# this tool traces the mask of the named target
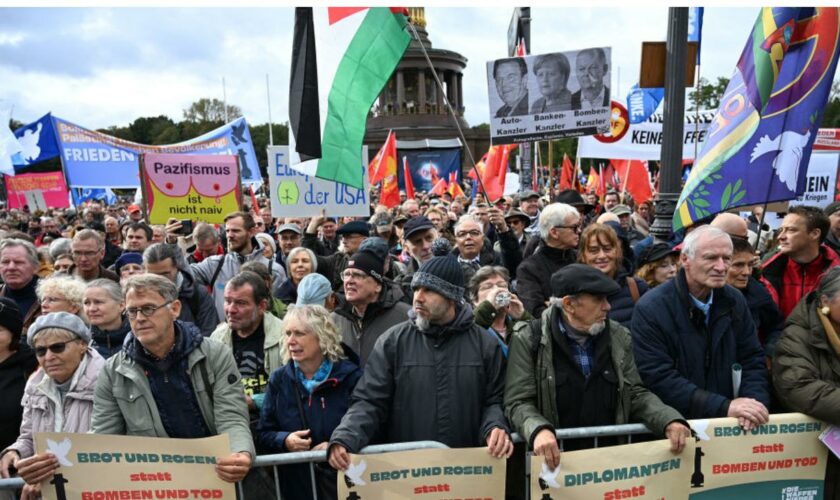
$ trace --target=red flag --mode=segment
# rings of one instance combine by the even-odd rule
[[[560,175],[559,190],[562,191],[569,189],[576,189],[576,173],[575,168],[568,156],[564,152],[564,157]]]
[[[605,195],[607,191],[606,183],[603,168],[603,164],[599,164],[598,179],[598,184],[596,192],[598,196],[601,203],[603,203]]]
[[[415,199],[415,193],[414,189],[412,176],[409,167],[408,161],[406,156],[403,156],[403,167],[404,183],[406,195],[407,199]]]
[[[251,184],[250,186],[249,184],[250,193],[252,204],[252,213],[253,211],[255,217],[259,217],[260,208],[254,191],[253,184]]]
[[[483,159],[484,165],[482,173],[482,180],[487,197],[493,202],[503,197],[510,152],[514,150],[518,145],[513,144],[509,145],[491,146]]]
[[[434,194],[440,196],[447,192],[447,187],[448,187],[447,183],[445,179],[439,179],[434,183],[430,194]]]
[[[520,38],[516,48],[516,56],[521,57],[525,57],[527,54],[527,48],[525,44],[524,38]]]
[[[632,196],[636,203],[641,203],[652,199],[653,195],[647,168],[647,162],[636,160],[611,160],[611,164],[614,166],[616,173],[620,178],[622,186],[622,191],[626,191]]]
[[[450,172],[448,192],[452,197],[453,199],[459,196],[466,196],[462,189],[460,185],[457,181],[457,176],[456,172]]]
[[[368,166],[368,173],[371,186],[380,182],[390,175],[396,176],[397,163],[396,148],[396,140],[395,135],[392,130],[388,135],[385,142]]]

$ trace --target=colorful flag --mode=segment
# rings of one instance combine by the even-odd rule
[[[688,7],[689,15],[688,26],[687,41],[692,42],[697,42],[696,63],[698,66],[700,63],[700,48],[702,36],[702,31],[704,8],[702,7]]]
[[[680,196],[673,222],[674,230],[692,225],[695,221],[736,207],[792,199],[804,192],[808,162],[836,68],[840,43],[840,9],[833,7],[774,8],[762,9],[748,39],[695,164]]]
[[[433,186],[429,194],[433,194],[441,196],[448,191],[448,185],[446,179],[442,179],[438,178],[437,180],[433,182]]]
[[[383,145],[368,165],[368,172],[370,184],[374,185],[380,182],[387,176],[396,172],[396,163],[397,159],[396,152],[396,140],[394,132],[390,131]]]
[[[344,7],[297,7],[295,13],[290,81],[290,123],[289,138],[291,167],[305,174],[339,182],[363,189],[364,169],[359,167],[367,117],[371,107],[401,59],[411,39],[405,28],[407,20],[404,9]]]
[[[464,192],[457,180],[457,176],[456,172],[450,172],[449,181],[448,191],[453,199],[459,196],[466,197]]]
[[[415,193],[412,176],[409,166],[408,161],[406,156],[403,156],[403,167],[404,183],[406,195],[407,199],[415,199]]]

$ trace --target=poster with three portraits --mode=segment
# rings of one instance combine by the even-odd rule
[[[608,132],[610,123],[610,104],[611,50],[608,46],[578,50],[507,58],[487,62],[487,68],[491,139],[493,144],[507,144],[595,134]]]

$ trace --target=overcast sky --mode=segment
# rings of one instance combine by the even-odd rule
[[[39,8],[0,8],[0,108],[14,105],[14,119],[31,122],[47,112],[89,128],[126,125],[138,117],[165,114],[177,121],[182,119],[182,110],[201,97],[222,98],[222,77],[226,81],[227,102],[241,107],[250,124],[267,123],[266,74],[270,76],[271,114],[274,122],[288,121],[288,66],[291,54],[292,8]],[[638,77],[642,41],[666,39],[667,7],[615,8],[556,8],[536,7],[532,9],[532,54],[579,49],[592,46],[612,46],[612,86],[623,97]],[[459,52],[469,59],[463,82],[467,121],[472,125],[489,121],[485,62],[506,56],[506,36],[512,8],[498,7],[484,8],[455,8],[433,7],[426,8],[427,27],[433,46]],[[711,79],[731,74],[758,13],[758,8],[716,8],[706,8],[701,56],[701,74]]]

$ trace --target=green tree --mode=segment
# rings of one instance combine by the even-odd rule
[[[705,78],[701,77],[699,83],[699,91],[695,88],[689,94],[689,99],[690,103],[689,110],[717,110],[720,104],[720,101],[729,83],[729,79],[724,77],[717,77],[717,81],[714,84]]]
[[[821,127],[826,128],[840,128],[840,81],[834,81],[824,111]]]
[[[238,106],[232,105],[225,105],[222,101],[215,99],[202,98],[193,103],[187,108],[183,110],[184,118],[186,121],[199,123],[206,122],[223,122],[226,120],[231,121],[242,116],[242,111]],[[227,109],[227,117],[224,110]]]
[[[267,149],[269,142],[268,123],[249,127],[254,149],[263,175],[267,175],[267,167],[268,163],[267,154]],[[289,134],[288,123],[274,124],[272,126],[274,145],[287,145]]]

